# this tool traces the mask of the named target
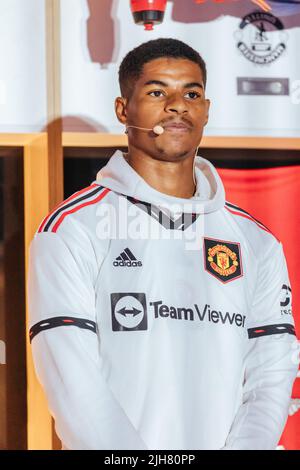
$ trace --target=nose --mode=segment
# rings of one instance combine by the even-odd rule
[[[173,113],[181,114],[188,111],[187,104],[183,97],[180,93],[172,93],[174,94],[170,95],[166,103],[165,110],[165,111]]]

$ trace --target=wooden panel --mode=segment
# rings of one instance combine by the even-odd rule
[[[203,137],[200,147],[209,148],[228,148],[263,149],[275,149],[300,150],[300,138],[240,137],[211,137]],[[80,133],[62,132],[62,143],[63,147],[127,147],[127,136],[122,134],[94,133]],[[37,136],[40,134],[0,134],[0,146],[11,146],[15,147],[25,145],[32,140],[33,136]]]
[[[50,209],[63,200],[63,161],[62,138],[61,98],[61,63],[60,40],[60,0],[46,0],[46,40],[47,62],[47,114],[48,152],[49,178],[50,182],[49,187]]]
[[[9,147],[19,147],[23,148],[24,180],[24,227],[25,257],[25,281],[27,285],[28,256],[28,251],[29,245],[39,224],[44,216],[49,212],[49,178],[48,155],[48,142],[46,133],[38,134],[0,134],[0,146]],[[52,449],[52,427],[51,418],[43,391],[37,380],[34,369],[28,335],[28,303],[26,294],[26,330],[24,331],[26,343],[27,399],[27,445],[28,449]]]
[[[24,147],[24,204],[25,226],[25,261],[26,283],[28,266],[29,245],[42,219],[49,211],[49,179],[48,156],[48,148],[47,135],[45,134],[33,139],[29,144]],[[28,334],[28,304],[26,298],[26,339],[27,361],[27,397],[28,419],[28,449],[32,450],[45,449],[52,449],[52,430],[51,417],[49,413],[45,396],[37,380],[34,370]]]
[[[118,146],[124,147],[128,146],[127,135],[118,135],[103,133],[81,133],[63,132],[62,137],[62,141],[63,147],[120,147]]]
[[[0,146],[3,147],[23,147],[28,144],[30,144],[35,137],[38,137],[42,134],[38,133],[27,134],[5,133],[0,133]]]
[[[23,149],[6,147],[6,155],[2,147],[0,162],[0,253],[0,337],[5,343],[6,347],[4,365],[0,365],[0,449],[11,450],[25,450],[27,446],[27,394],[26,371],[26,346],[24,333],[25,329],[25,299],[24,258],[24,200],[23,177]]]
[[[262,149],[279,149],[296,150],[300,149],[300,138],[278,138],[256,137],[203,137],[200,148],[229,148]],[[126,147],[128,143],[126,134],[122,135],[103,133],[71,133],[63,132],[63,147]]]
[[[60,0],[46,0],[46,40],[47,62],[47,118],[48,150],[49,204],[50,210],[63,200],[63,160],[62,137],[61,97],[61,36],[60,31],[61,27],[60,8]],[[54,427],[52,421],[52,426],[53,430],[52,435],[53,439],[52,444],[52,449],[61,449],[61,444],[55,433]]]
[[[300,150],[300,138],[290,138],[256,137],[204,137],[200,147],[209,148],[224,148],[257,149],[273,149]]]

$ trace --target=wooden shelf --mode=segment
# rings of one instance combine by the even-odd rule
[[[253,149],[288,150],[300,150],[300,138],[255,137],[234,137],[208,136],[203,138],[200,147],[205,148],[230,148]],[[120,134],[98,133],[83,133],[63,132],[63,147],[127,147],[127,136]],[[22,134],[6,133],[0,135],[0,146],[22,147],[28,145],[31,141],[40,136],[45,135],[44,133]]]
[[[203,137],[200,147],[205,148],[231,148],[254,149],[275,149],[296,150],[300,150],[300,138],[253,137],[218,137],[211,136],[207,137]],[[97,133],[69,133],[63,132],[63,147],[127,147],[127,136],[125,135]]]
[[[0,146],[7,147],[24,147],[28,145],[34,140],[42,136],[46,136],[46,133],[28,133],[30,134],[22,133],[0,133]]]

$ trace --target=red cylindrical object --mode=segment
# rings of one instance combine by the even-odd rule
[[[131,10],[136,24],[143,24],[146,30],[152,30],[154,24],[158,24],[162,23],[166,6],[167,0],[131,0]]]

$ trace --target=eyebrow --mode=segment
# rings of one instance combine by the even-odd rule
[[[145,82],[143,86],[152,85],[159,85],[161,86],[168,87],[168,84],[162,81],[158,80],[150,80],[146,82]],[[198,87],[202,89],[204,88],[202,84],[198,82],[189,82],[191,83],[186,83],[183,88],[189,88]]]

